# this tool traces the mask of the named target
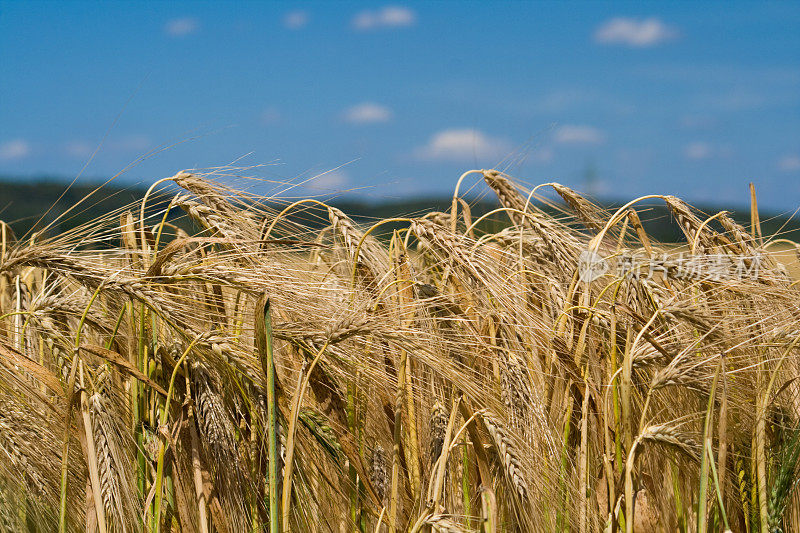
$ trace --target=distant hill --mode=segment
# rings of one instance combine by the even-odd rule
[[[18,236],[24,235],[36,226],[37,230],[53,222],[68,209],[76,204],[95,190],[96,185],[77,184],[67,189],[67,182],[52,180],[8,180],[0,179],[0,220],[7,222]],[[52,225],[50,232],[55,233],[77,226],[95,219],[98,215],[112,211],[142,198],[144,191],[139,188],[124,188],[116,186],[107,186],[93,195],[82,205],[68,214],[68,216]]]
[[[26,181],[0,178],[0,219],[10,224],[18,236],[27,234],[39,220],[38,230],[54,221],[68,209],[94,191],[97,186],[82,184],[75,185],[68,189],[63,181],[48,180]],[[420,198],[379,203],[369,203],[358,200],[340,199],[330,202],[363,223],[367,223],[371,220],[401,216],[412,216],[433,210],[446,211],[450,208],[450,198]],[[108,185],[93,194],[89,200],[53,225],[48,231],[51,235],[90,221],[102,214],[123,207],[139,200],[144,196],[145,190],[139,187],[123,187]],[[684,240],[680,229],[668,213],[664,204],[638,204],[636,207],[649,234],[661,242],[676,242]],[[772,235],[780,231],[783,237],[800,241],[800,221],[783,215],[775,216],[767,212],[760,212],[762,230],[765,235]],[[485,200],[478,201],[472,200],[471,205],[473,219],[498,207],[498,203]],[[750,213],[744,210],[733,210],[732,217],[747,228],[750,223]],[[725,207],[695,206],[705,213],[712,214]],[[623,203],[617,202],[607,202],[602,207],[613,211]],[[506,218],[501,214],[493,218],[496,225],[505,225]]]

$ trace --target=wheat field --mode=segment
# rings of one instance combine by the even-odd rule
[[[674,196],[646,196],[609,213],[563,185],[551,183],[527,191],[498,170],[470,170],[459,179],[450,211],[358,224],[341,211],[314,198],[292,201],[263,197],[222,185],[227,169],[183,172],[154,184],[142,201],[60,234],[16,236],[3,222],[0,273],[0,530],[49,532],[283,532],[720,531],[755,532],[800,531],[800,502],[796,494],[800,433],[800,291],[788,261],[800,246],[776,236],[762,235],[755,200],[749,229],[722,212],[706,216]],[[660,244],[649,237],[639,215],[644,201],[664,202],[685,235],[685,243]],[[499,199],[498,210],[476,218],[458,192],[479,182]],[[546,189],[564,201],[556,203],[542,195]],[[504,222],[487,230],[490,216]]]

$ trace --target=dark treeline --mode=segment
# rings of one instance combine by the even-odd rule
[[[24,181],[0,178],[0,219],[9,224],[17,236],[30,235],[33,230],[40,231],[46,227],[46,235],[54,235],[91,221],[98,216],[129,205],[141,199],[146,190],[138,186],[122,187],[108,184],[98,191],[96,185],[78,184],[68,188],[65,182],[53,179],[31,180]],[[392,217],[411,216],[433,210],[446,211],[450,209],[451,198],[431,197],[373,203],[352,199],[335,199],[329,202],[367,226],[373,220],[380,220]],[[635,205],[649,235],[662,242],[677,242],[683,240],[680,229],[663,204],[646,203]],[[794,240],[800,240],[800,220],[789,215],[761,211],[760,216],[763,235],[779,235]],[[326,224],[324,215],[310,206],[288,216],[311,226]],[[498,207],[495,201],[471,199],[469,203],[473,220]],[[501,213],[492,216],[481,228],[494,231],[506,224],[507,218]],[[750,211],[743,209],[728,210],[736,221],[746,227],[750,228]],[[162,197],[150,199],[147,210],[163,208],[166,200]],[[726,206],[694,206],[710,216]],[[602,207],[611,211],[623,204],[620,200],[603,202]],[[554,215],[558,215],[558,209],[545,206],[545,210]],[[177,208],[170,218],[178,219],[183,213]],[[387,225],[380,233],[391,231],[393,225]],[[275,208],[283,207],[276,202]]]

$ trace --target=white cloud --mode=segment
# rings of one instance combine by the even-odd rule
[[[89,156],[95,148],[95,146],[88,142],[83,140],[74,140],[67,142],[64,146],[64,150],[69,156],[77,158],[85,158]]]
[[[604,132],[592,126],[580,125],[563,125],[556,130],[554,136],[555,142],[562,144],[601,144],[605,142],[606,136]]]
[[[710,144],[703,142],[694,142],[686,146],[684,153],[687,158],[693,160],[701,160],[710,158],[713,154],[714,150]]]
[[[344,114],[344,120],[351,123],[360,124],[386,122],[392,118],[392,111],[387,107],[379,104],[368,102],[364,102],[346,110]]]
[[[405,7],[399,6],[387,6],[376,10],[365,10],[356,14],[352,21],[353,27],[358,30],[372,30],[382,28],[404,27],[413,25],[416,21],[416,16],[415,12]]]
[[[585,92],[577,89],[565,89],[548,93],[541,98],[537,100],[537,106],[541,111],[558,113],[562,112],[579,104],[584,104],[589,102],[595,98]]]
[[[710,130],[717,126],[718,122],[716,119],[710,116],[702,115],[685,115],[679,119],[679,126],[684,129],[691,130]]]
[[[595,41],[602,44],[610,44],[634,47],[650,47],[676,38],[678,33],[675,29],[668,26],[656,18],[640,19],[617,17],[606,22],[597,29],[594,35]]]
[[[182,17],[184,18],[173,19],[166,24],[164,30],[169,36],[176,37],[183,37],[197,32],[200,27],[200,23],[196,18],[188,17]]]
[[[20,139],[14,139],[0,144],[0,160],[7,161],[21,159],[27,157],[31,152],[31,146],[27,141]]]
[[[725,144],[710,143],[703,141],[696,141],[687,145],[684,149],[684,154],[687,159],[697,161],[714,158],[717,159],[725,159],[734,156],[734,151],[731,145]]]
[[[260,120],[263,125],[269,125],[277,123],[281,120],[281,114],[279,110],[275,107],[269,107],[262,111],[260,116]]]
[[[416,154],[420,159],[432,159],[458,161],[471,158],[489,159],[502,157],[510,152],[514,148],[507,140],[490,136],[476,129],[447,129],[439,132],[432,136],[427,145],[417,149]]]
[[[563,113],[568,110],[572,110],[580,108],[589,108],[596,109],[601,107],[618,115],[627,115],[635,112],[635,106],[615,96],[611,96],[586,89],[563,88],[544,94],[541,98],[536,98],[531,109],[535,112],[542,113]]]
[[[800,155],[787,155],[780,159],[778,166],[780,170],[787,172],[795,172],[800,170]]]
[[[763,96],[752,92],[746,92],[737,90],[726,95],[719,94],[708,97],[707,104],[726,111],[738,111],[756,109],[763,107],[767,103],[767,99]]]
[[[350,177],[347,173],[340,169],[333,169],[312,178],[308,183],[308,187],[316,189],[331,190],[340,190],[347,186],[350,182]]]
[[[554,155],[554,149],[550,146],[545,146],[531,151],[529,158],[537,163],[543,164],[547,164],[553,161]]]
[[[303,11],[293,11],[286,14],[283,20],[283,23],[286,28],[293,30],[297,30],[302,28],[307,25],[309,20],[309,16],[307,12]]]

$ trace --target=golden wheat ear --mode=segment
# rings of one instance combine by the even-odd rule
[[[797,267],[768,256],[764,248],[792,259],[800,244],[764,235],[754,193],[748,229],[723,210],[708,217],[676,197],[655,195],[637,198],[610,213],[567,186],[551,183],[525,190],[505,173],[489,169],[466,172],[459,181],[448,213],[433,211],[360,223],[359,218],[314,198],[259,197],[218,182],[245,170],[225,167],[180,173],[156,182],[140,200],[56,236],[16,239],[10,225],[0,222],[0,529],[15,531],[264,531],[412,531],[591,531],[674,530],[788,531],[798,529],[798,381],[800,340]],[[657,198],[682,229],[681,242],[659,243],[649,231],[650,207],[636,205]],[[459,196],[460,186],[470,177],[494,194],[497,205],[486,208]],[[583,276],[588,258],[607,267],[597,276]],[[555,203],[536,193],[547,186],[561,198]]]

